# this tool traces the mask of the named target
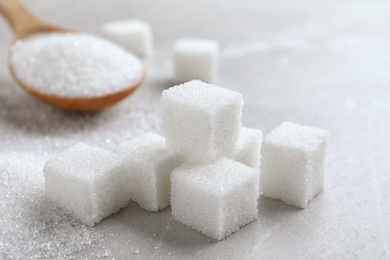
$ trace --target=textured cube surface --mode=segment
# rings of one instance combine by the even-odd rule
[[[236,259],[240,260],[273,259],[385,259],[390,257],[390,158],[390,31],[389,27],[390,1],[384,0],[354,1],[239,1],[167,1],[60,1],[33,0],[24,2],[36,15],[44,20],[82,31],[95,33],[102,21],[138,17],[149,21],[159,40],[156,58],[148,68],[145,83],[130,97],[116,106],[98,113],[76,114],[61,111],[34,101],[16,87],[5,62],[14,35],[7,22],[0,22],[1,77],[0,128],[1,156],[12,154],[16,156],[21,167],[31,159],[37,178],[25,182],[41,194],[41,186],[34,183],[44,177],[39,171],[46,157],[67,146],[76,139],[114,149],[118,142],[147,131],[155,131],[160,116],[153,104],[157,103],[169,74],[169,45],[181,35],[212,37],[221,42],[221,87],[242,84],[238,89],[244,96],[245,106],[243,125],[262,129],[264,135],[287,119],[330,131],[328,162],[324,189],[304,211],[282,206],[280,201],[267,199],[259,200],[259,219],[228,239],[218,243],[170,222],[170,209],[155,215],[136,207],[128,207],[124,212],[108,218],[96,229],[82,231],[85,227],[73,230],[66,219],[58,222],[61,229],[47,229],[54,226],[50,218],[38,220],[40,207],[36,207],[28,214],[17,215],[14,207],[4,206],[1,217],[2,224],[0,240],[3,244],[3,259],[43,258],[49,253],[52,259],[59,259],[58,252],[79,252],[62,258],[107,260],[112,258],[169,259]],[[97,243],[87,241],[97,233],[105,236]],[[108,250],[109,257],[102,257],[102,247]],[[36,203],[44,205],[43,196],[39,196]],[[3,196],[0,204],[4,205],[10,199]],[[180,7],[180,12],[171,12],[174,6]],[[164,235],[160,246],[160,235]],[[139,248],[139,254],[132,253]],[[36,161],[42,155],[44,159]]]
[[[220,87],[194,80],[181,85],[176,86],[164,91],[161,98],[161,108],[163,127],[164,133],[168,146],[184,154],[196,156],[230,155],[235,148],[241,127],[243,99],[241,94]]]
[[[261,187],[264,195],[271,198],[280,199],[287,203],[298,207],[305,208],[312,199],[323,189],[326,164],[326,159],[328,132],[326,131],[307,126],[303,126],[293,123],[285,122],[265,136],[262,147],[261,180]]]
[[[263,137],[262,131],[257,129],[242,127],[240,135],[238,139],[236,149],[233,153],[232,158],[233,159],[246,165],[250,167],[260,169],[261,150],[261,146]]]
[[[44,169],[46,195],[72,215],[80,219],[84,224],[93,225],[98,222],[103,218],[108,216],[126,206],[129,200],[129,179],[122,166],[120,157],[114,153],[87,145],[82,142],[69,148],[46,162]]]
[[[117,152],[124,160],[124,166],[130,177],[130,195],[131,199],[137,202],[142,208],[153,211],[157,211],[170,205],[170,175],[173,169],[177,167],[184,162],[185,158],[171,150],[166,144],[164,138],[156,134],[150,133],[122,143],[118,147]]]
[[[153,36],[151,28],[148,23],[140,20],[134,19],[130,19],[132,20],[115,21],[103,24],[102,27],[102,32],[104,36],[110,40],[126,49],[131,52],[139,56],[144,56],[148,55],[152,52],[153,44]]]
[[[250,168],[245,165],[226,158],[222,158],[210,164],[206,164],[194,161],[186,163],[173,171],[171,178],[172,182],[171,201],[172,214],[175,219],[215,239],[220,240],[225,238],[240,228],[257,218],[257,199],[259,195],[259,176],[256,169]]]
[[[182,39],[177,41],[176,41],[174,49],[175,77],[175,83],[182,83],[195,79],[210,83],[214,83],[217,77],[218,61],[218,53],[219,45],[217,41],[196,39]]]

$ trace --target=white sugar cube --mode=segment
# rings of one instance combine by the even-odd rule
[[[250,167],[260,169],[261,149],[262,140],[263,136],[261,131],[257,129],[242,127],[240,135],[238,139],[236,149],[233,153],[232,158],[236,161],[243,163]]]
[[[191,39],[183,39],[176,41],[174,48],[175,81],[177,83],[182,83],[196,79],[209,83],[213,83],[216,81],[218,65],[218,52],[219,46],[218,42],[213,40]]]
[[[137,137],[129,141],[125,141],[118,146],[117,152],[124,160],[124,166],[130,177],[130,195],[131,199],[135,201],[143,208],[152,211],[157,211],[170,205],[170,175],[173,169],[184,163],[185,158],[177,153],[173,152],[166,144],[164,138],[156,134],[150,133],[145,135]]]
[[[136,19],[130,19],[132,20],[115,21],[106,23],[102,25],[102,32],[105,37],[110,40],[126,49],[131,52],[139,56],[146,56],[151,54],[153,45],[153,36],[151,28],[149,24],[143,21]]]
[[[271,198],[280,199],[287,203],[298,207],[305,208],[314,197],[323,189],[326,164],[327,144],[328,132],[323,130],[311,127],[299,125],[294,123],[285,122],[265,136],[262,146],[261,179],[261,187],[264,195]]]
[[[194,161],[185,163],[180,167],[174,170],[171,176],[172,187],[171,194],[171,201],[172,215],[176,220],[213,238],[221,240],[237,231],[243,226],[251,222],[257,218],[257,201],[259,194],[259,176],[256,170],[238,162],[226,158],[222,158],[210,164],[206,164]]]
[[[218,155],[226,155],[227,157],[234,151],[241,127],[243,99],[240,93],[232,91],[196,80],[167,89],[162,93],[161,102],[161,110],[164,134],[168,145],[173,149],[183,154],[200,157],[208,157]]]
[[[93,225],[102,219],[116,212],[121,208],[126,206],[129,200],[129,178],[122,166],[122,161],[120,157],[114,153],[98,148],[92,147],[83,143],[80,143],[71,147],[46,162],[44,169],[46,195],[69,213],[79,219],[83,223],[87,225]]]

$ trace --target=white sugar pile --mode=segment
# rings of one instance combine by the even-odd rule
[[[132,54],[127,52],[121,48],[103,39],[91,35],[79,33],[51,33],[49,34],[41,34],[29,37],[18,43],[14,49],[10,60],[13,71],[16,77],[23,83],[40,92],[58,96],[73,97],[83,97],[100,96],[116,92],[136,84],[141,80],[144,72],[143,64]]]
[[[92,229],[82,225],[74,219],[64,213],[45,199],[44,184],[44,179],[42,171],[43,160],[36,157],[16,154],[0,157],[0,210],[1,214],[0,221],[0,259],[59,259],[64,258],[67,254],[79,251],[85,248],[90,247],[97,243],[100,239],[98,234]]]
[[[2,144],[0,151],[0,259],[59,259],[73,257],[68,255],[84,249],[90,252],[88,258],[105,257],[111,253],[104,248],[107,237],[100,237],[106,229],[102,227],[98,229],[86,227],[53,205],[47,203],[44,188],[44,178],[42,170],[46,161],[51,157],[73,144],[83,141],[89,144],[114,150],[120,142],[151,131],[161,132],[158,100],[161,94],[149,91],[147,84],[127,100],[111,108],[98,113],[88,114],[76,114],[66,112],[46,106],[32,100],[19,88],[11,87],[0,88],[0,129]]]
[[[69,254],[85,249],[92,250],[89,258],[94,259],[93,255],[105,257],[109,254],[104,248],[107,237],[101,237],[103,228],[97,229],[84,226],[58,208],[48,203],[45,197],[43,168],[46,161],[55,154],[57,154],[73,144],[84,141],[90,144],[114,150],[120,142],[151,131],[160,132],[160,117],[158,113],[159,105],[158,101],[159,95],[152,94],[146,86],[135,93],[133,97],[114,107],[98,113],[88,114],[73,114],[45,106],[38,102],[29,101],[29,97],[19,88],[0,88],[0,130],[3,143],[0,149],[0,259],[55,259],[70,258]]]

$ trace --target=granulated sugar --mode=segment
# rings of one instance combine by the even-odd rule
[[[10,61],[15,75],[21,82],[40,92],[58,96],[73,97],[81,97],[100,96],[116,92],[120,90],[137,84],[142,78],[144,71],[143,64],[134,55],[111,43],[103,39],[91,35],[79,33],[51,33],[49,34],[41,34],[28,37],[14,46]]]
[[[101,238],[104,228],[88,228],[67,215],[47,201],[44,192],[44,179],[42,170],[46,161],[68,147],[81,141],[113,151],[121,141],[152,131],[160,133],[159,94],[154,95],[148,90],[148,86],[144,86],[128,99],[106,110],[96,113],[82,114],[70,113],[47,106],[33,99],[16,86],[5,86],[0,91],[0,169],[0,249],[0,259],[58,259],[72,257],[72,253],[85,249],[90,250],[92,259],[100,256],[107,255],[103,246],[105,242]]]
[[[96,113],[79,114],[71,113],[53,108],[33,99],[16,86],[0,88],[0,126],[1,136],[4,144],[0,149],[0,155],[6,154],[10,151],[25,153],[42,154],[48,159],[54,154],[62,151],[70,146],[82,141],[86,143],[114,151],[120,142],[148,132],[161,132],[161,121],[159,113],[159,94],[154,95],[149,92],[148,87],[143,85],[140,89],[127,99],[109,109]]]
[[[62,258],[67,254],[79,251],[87,247],[91,247],[98,242],[100,235],[93,230],[81,224],[47,201],[45,197],[44,186],[44,178],[41,169],[43,162],[42,158],[17,154],[12,154],[0,157],[0,195],[2,199],[0,201],[0,210],[1,214],[0,223],[0,259],[55,259]]]

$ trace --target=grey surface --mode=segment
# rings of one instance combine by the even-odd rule
[[[45,158],[80,140],[113,149],[123,139],[149,130],[160,132],[160,123],[151,122],[157,115],[160,92],[171,85],[172,71],[172,49],[174,41],[181,37],[195,37],[215,39],[221,43],[219,85],[243,93],[245,104],[243,121],[245,126],[262,129],[265,134],[285,120],[329,130],[331,134],[325,190],[304,211],[260,196],[258,220],[221,242],[215,241],[173,220],[169,209],[156,213],[148,212],[133,204],[97,225],[95,230],[106,237],[101,247],[107,249],[107,258],[124,259],[380,259],[390,259],[390,162],[388,158],[390,142],[390,14],[389,1],[206,1],[123,1],[32,0],[24,2],[42,19],[81,31],[98,34],[102,22],[136,17],[151,23],[155,37],[155,51],[148,63],[148,75],[145,83],[135,95],[107,111],[89,115],[63,112],[39,103],[28,96],[12,81],[6,65],[7,52],[13,34],[4,20],[0,20],[0,154],[15,152],[41,155]],[[122,122],[122,110],[137,114],[137,108],[148,112],[141,130],[132,128],[133,121]],[[77,257],[90,257],[94,248],[77,253]],[[130,106],[138,101],[136,108]],[[148,102],[139,102],[146,97]]]

